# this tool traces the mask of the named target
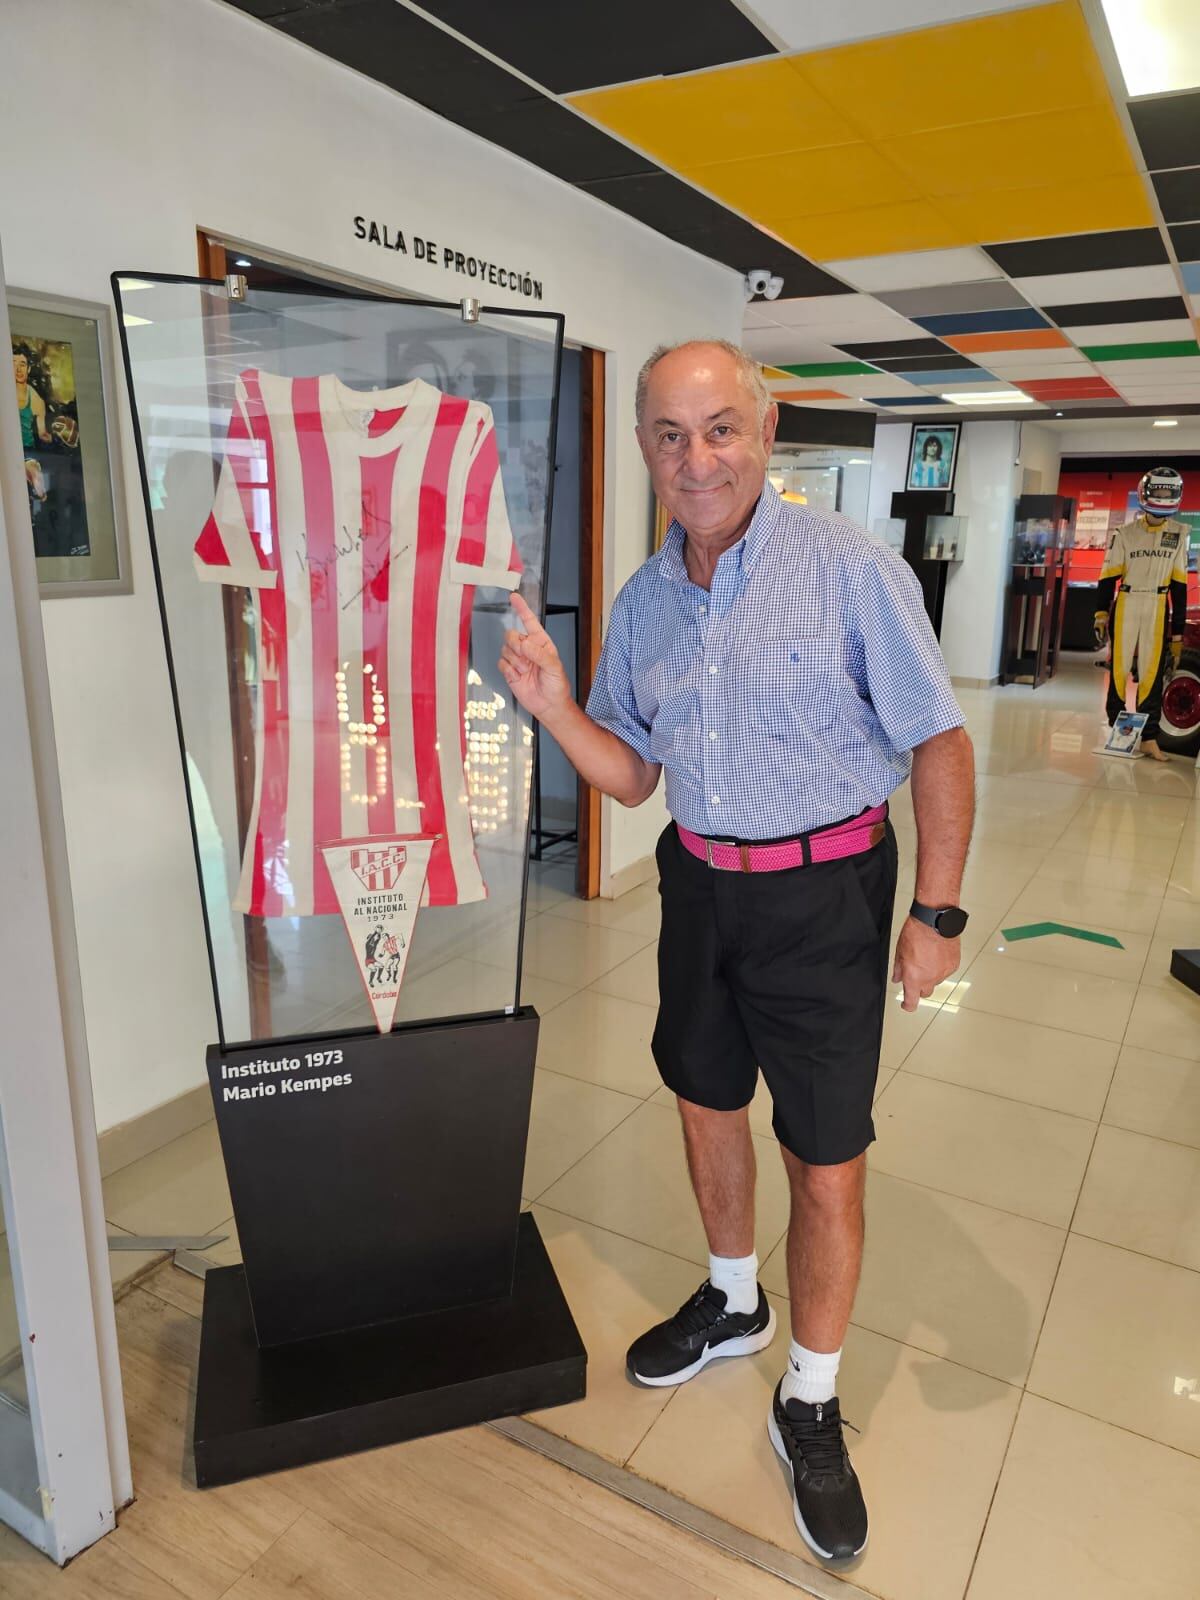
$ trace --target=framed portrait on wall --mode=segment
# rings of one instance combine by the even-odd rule
[[[907,488],[911,490],[949,490],[953,488],[961,423],[940,424],[940,425],[914,425]]]
[[[29,502],[41,597],[45,598],[131,591],[115,411],[115,372],[109,310],[107,306],[9,289],[8,308],[11,328],[13,395],[19,421],[25,486]]]

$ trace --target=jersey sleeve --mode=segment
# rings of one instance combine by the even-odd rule
[[[250,425],[245,382],[239,377],[212,509],[195,544],[193,558],[197,576],[203,581],[267,589],[276,586],[277,572],[270,567],[262,536],[264,520],[269,520],[269,495],[266,454]]]
[[[462,527],[451,566],[451,577],[458,583],[492,586],[513,590],[520,584],[524,569],[509,520],[499,459],[495,426],[490,410],[483,408],[478,435],[468,463],[463,505]]]
[[[964,726],[965,720],[955,698],[939,646],[927,616],[918,582],[906,563],[885,546],[873,546],[863,571],[857,596],[856,625],[862,648],[861,662],[866,691],[876,715],[895,752],[906,753],[939,734]]]

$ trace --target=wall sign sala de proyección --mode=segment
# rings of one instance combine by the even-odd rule
[[[383,248],[421,260],[490,285],[540,301],[544,298],[542,282],[522,270],[456,249],[452,246],[440,246],[435,240],[416,236],[411,236],[411,247],[403,231],[357,215],[354,219],[354,231],[357,238]]]

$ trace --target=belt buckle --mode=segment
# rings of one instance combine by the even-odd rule
[[[710,869],[714,870],[718,870],[713,859],[712,846],[713,841],[706,837],[704,838],[706,862]]]

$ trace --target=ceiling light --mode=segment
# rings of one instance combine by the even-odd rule
[[[1174,427],[1178,425],[1177,419],[1158,419],[1153,422],[1153,426],[1157,428],[1165,428]]]
[[[943,393],[941,397],[944,401],[958,405],[994,405],[1004,403],[1016,404],[1035,403],[1033,397],[1016,390],[1004,390],[956,394]]]
[[[864,465],[870,465],[871,463],[869,458],[850,458],[846,463],[846,465],[855,465],[859,466]]]
[[[1200,87],[1200,32],[1196,29],[1194,0],[1101,0],[1128,93],[1133,97]]]
[[[1064,413],[1062,411],[1058,411],[1054,414],[1058,418],[1064,417]]]
[[[250,267],[253,265],[252,261],[246,258],[236,258],[233,264],[238,267]]]

